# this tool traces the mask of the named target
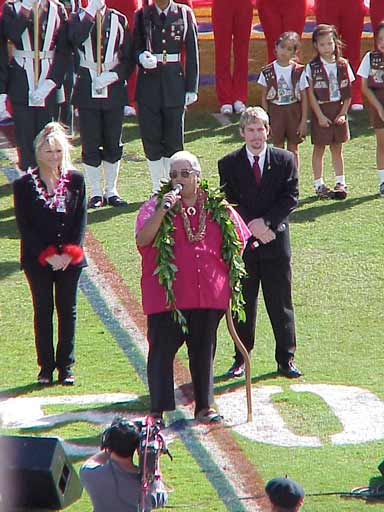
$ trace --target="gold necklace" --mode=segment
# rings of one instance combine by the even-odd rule
[[[204,196],[203,192],[199,190],[198,195],[197,202],[200,210],[199,215],[198,229],[195,234],[193,232],[189,217],[185,208],[183,206],[181,209],[181,214],[183,221],[184,228],[189,242],[199,242],[205,238],[206,230],[206,211],[204,208]]]

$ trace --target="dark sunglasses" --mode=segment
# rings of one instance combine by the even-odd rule
[[[194,173],[195,171],[192,169],[182,169],[178,171],[176,170],[171,170],[169,173],[170,178],[173,179],[178,178],[176,177],[180,176],[184,178],[188,178],[190,174]]]

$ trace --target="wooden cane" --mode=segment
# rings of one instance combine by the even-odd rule
[[[97,43],[97,75],[100,75],[102,71],[102,54],[101,56],[102,48],[102,44],[101,46],[102,40],[102,16],[100,11],[97,11],[96,16],[96,21]]]
[[[36,89],[39,81],[40,67],[40,55],[39,40],[40,36],[39,31],[39,3],[40,2],[36,1],[33,6],[34,22],[34,83]]]
[[[231,312],[231,307],[229,307],[226,312],[226,320],[228,329],[231,336],[235,344],[239,350],[243,357],[245,365],[246,385],[247,411],[247,422],[253,422],[252,399],[251,374],[250,358],[247,350],[238,335],[235,328]]]

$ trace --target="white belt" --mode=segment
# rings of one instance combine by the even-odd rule
[[[164,51],[164,53],[160,54],[154,54],[154,55],[157,60],[157,62],[165,64],[166,63],[175,63],[180,61],[180,53],[170,54],[169,54]]]
[[[21,50],[14,48],[13,51],[13,56],[16,57],[30,59],[34,59],[35,55],[35,51]],[[39,51],[38,54],[40,59],[53,59],[55,53],[54,49],[49,51]]]
[[[91,70],[97,71],[97,63],[92,61],[80,58],[80,66]],[[119,64],[119,59],[118,61],[117,59],[109,62],[102,63],[101,68],[102,71],[109,71]]]

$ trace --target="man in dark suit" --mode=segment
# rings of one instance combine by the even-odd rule
[[[198,61],[197,28],[193,11],[189,6],[177,4],[171,0],[155,0],[153,4],[138,10],[135,17],[134,38],[134,49],[139,66],[135,98],[138,106],[138,117],[142,141],[152,181],[153,192],[157,191],[162,178],[168,179],[169,169],[169,158],[176,152],[183,149],[185,107],[197,101],[198,81]]]
[[[245,300],[246,322],[235,322],[238,333],[249,353],[253,349],[255,338],[256,310],[259,287],[261,282],[265,304],[272,326],[276,343],[275,356],[280,374],[290,378],[300,377],[301,373],[294,364],[294,356],[296,345],[294,314],[291,293],[291,269],[290,260],[291,254],[289,234],[288,217],[298,204],[298,178],[297,169],[291,153],[281,149],[268,147],[266,143],[269,131],[269,119],[267,113],[260,107],[250,107],[240,116],[240,133],[246,142],[244,146],[221,159],[218,164],[221,184],[229,202],[235,205],[254,236],[249,240],[243,256],[248,275],[243,284],[243,292]],[[244,360],[235,346],[235,361],[228,373],[232,378],[244,375]]]

